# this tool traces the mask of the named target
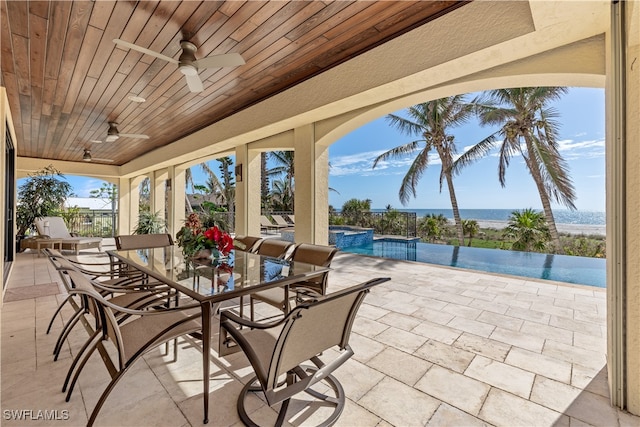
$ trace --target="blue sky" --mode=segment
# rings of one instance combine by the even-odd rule
[[[391,148],[409,142],[410,138],[391,128],[384,116],[343,137],[330,147],[329,156],[332,167],[330,171],[329,184],[337,192],[330,192],[329,203],[339,210],[344,202],[352,198],[371,199],[373,208],[385,208],[388,204],[395,208],[417,209],[421,208],[450,209],[450,202],[446,186],[440,194],[438,183],[440,165],[435,157],[418,185],[416,198],[412,198],[406,206],[401,205],[398,196],[399,187],[411,161],[409,157],[383,163],[372,169],[373,159]],[[582,211],[605,211],[604,89],[570,88],[569,93],[553,104],[559,113],[560,132],[559,145],[563,156],[568,164],[577,195],[575,206]],[[507,186],[503,189],[498,182],[496,155],[492,155],[468,167],[454,181],[459,207],[463,209],[520,209],[529,207],[541,209],[538,193],[520,158],[513,158],[506,175]],[[459,152],[488,136],[494,130],[482,127],[476,122],[471,122],[462,127],[451,129],[456,138]],[[90,191],[101,187],[102,180],[83,177],[66,176],[79,197],[88,197]],[[194,167],[194,176],[203,182],[205,177]],[[218,162],[212,161],[212,170],[218,171]],[[561,205],[554,208],[565,209]]]
[[[383,163],[372,169],[373,160],[380,154],[394,147],[410,142],[413,138],[406,136],[391,128],[386,118],[382,117],[348,134],[330,147],[331,168],[329,185],[340,193],[330,192],[330,203],[337,209],[349,198],[371,199],[373,208],[384,208],[388,204],[395,208],[417,208],[447,209],[451,207],[449,195],[446,186],[439,192],[440,163],[435,153],[417,188],[417,194],[405,207],[399,201],[398,190],[412,160],[409,156]],[[562,154],[568,164],[577,195],[576,204],[578,210],[605,211],[604,102],[604,89],[571,88],[568,94],[553,104],[560,114],[559,146]],[[541,209],[538,193],[521,159],[514,157],[506,174],[506,187],[502,188],[498,182],[497,157],[494,153],[462,171],[454,180],[458,204],[461,209],[519,209],[529,207]],[[483,128],[476,122],[470,122],[464,126],[452,129],[456,139],[459,152],[490,135],[495,129]]]

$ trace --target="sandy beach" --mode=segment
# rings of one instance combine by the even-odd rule
[[[596,225],[574,224],[567,224],[557,223],[556,226],[560,233],[568,233],[576,235],[584,234],[585,235],[597,235],[606,236],[606,229],[605,225]],[[502,229],[509,225],[507,221],[477,220],[480,228],[489,228]]]

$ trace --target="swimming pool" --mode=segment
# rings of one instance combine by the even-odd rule
[[[366,245],[346,247],[341,250],[347,252],[389,258],[415,261],[482,271],[566,282],[571,283],[588,285],[606,288],[606,260],[597,258],[547,254],[491,249],[408,242],[382,239]]]

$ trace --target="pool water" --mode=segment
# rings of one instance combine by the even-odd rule
[[[347,252],[389,258],[414,261],[505,274],[594,286],[606,288],[606,260],[597,258],[547,254],[456,246],[387,240],[382,239],[366,245],[346,247],[341,250]]]

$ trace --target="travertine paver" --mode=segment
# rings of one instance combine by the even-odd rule
[[[544,346],[545,338],[536,337],[520,332],[497,327],[490,336],[491,339],[532,351],[541,352]]]
[[[479,417],[492,424],[499,426],[527,427],[532,426],[542,426],[569,427],[569,418],[568,416],[507,392],[493,388],[489,393],[480,412]]]
[[[504,361],[508,364],[564,383],[570,384],[571,378],[572,367],[571,363],[530,351],[513,347]]]
[[[382,351],[367,362],[367,365],[408,385],[413,386],[424,374],[432,365],[432,363],[406,353],[391,347]]]
[[[503,361],[511,348],[511,346],[497,341],[481,337],[465,332],[455,341],[454,346],[458,348],[488,357],[499,361]]]
[[[460,373],[464,371],[475,356],[475,354],[434,340],[429,340],[415,352],[415,355],[431,362]]]
[[[335,373],[345,388],[348,403],[337,425],[353,427],[430,426],[448,425],[545,426],[640,425],[640,419],[610,406],[606,366],[606,294],[603,290],[408,262],[397,261],[339,253],[333,261],[328,290],[334,291],[373,277],[388,276],[393,280],[374,289],[366,298],[353,327],[351,343],[356,355]],[[63,323],[57,318],[50,336],[44,333],[51,315],[64,297],[59,295],[5,303],[1,312],[2,360],[2,410],[26,408],[25,401],[37,409],[69,409],[72,419],[54,422],[56,426],[83,425],[109,379],[99,357],[91,357],[86,369],[94,374],[82,376],[70,402],[65,402],[59,387],[74,354],[87,337],[81,327],[71,335],[57,363],[52,360],[51,350]],[[197,339],[180,340],[178,361],[164,354],[164,348],[150,353],[134,366],[107,401],[95,425],[172,425],[188,427],[202,425],[201,358]],[[238,354],[225,358],[212,358],[211,427],[241,425],[235,407],[239,391],[253,373],[244,355]],[[24,287],[59,280],[46,259],[20,253],[8,285]],[[284,425],[312,425],[325,413],[321,405],[309,406],[300,398],[290,405],[293,412]],[[272,423],[277,413],[260,398],[249,395],[246,408],[261,426]],[[44,423],[28,423],[3,420],[3,425],[48,425]],[[68,319],[72,310],[64,309],[63,318]]]
[[[529,398],[535,375],[532,373],[521,369],[495,360],[480,356],[476,356],[464,372],[465,375],[473,378],[524,398]]]
[[[436,365],[435,365],[414,385],[420,390],[470,414],[477,415],[491,387],[484,383]]]
[[[418,390],[391,378],[386,377],[362,398],[358,400],[358,403],[391,424],[397,426],[414,426],[425,425],[435,412],[440,404],[438,400]]]

